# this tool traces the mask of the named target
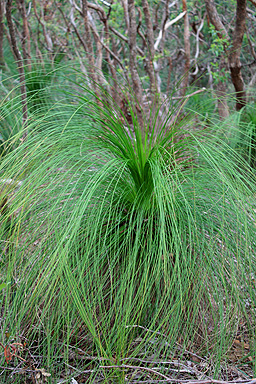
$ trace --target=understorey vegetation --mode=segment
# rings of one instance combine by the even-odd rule
[[[25,384],[140,383],[255,383],[256,371],[255,339],[256,297],[256,115],[254,86],[256,77],[251,67],[255,64],[254,39],[254,1],[248,4],[243,0],[224,2],[210,0],[200,1],[106,0],[58,2],[50,1],[0,0],[0,347],[0,382]]]
[[[17,94],[2,103],[3,112],[8,109],[1,122],[8,132],[8,121],[17,121],[18,131],[4,142],[1,160],[1,310],[2,354],[3,375],[11,382],[58,382],[62,380],[82,382],[159,382],[168,380],[231,379],[249,380],[254,375],[255,325],[255,217],[256,213],[253,126],[253,110],[232,115],[229,120],[221,123],[209,111],[214,100],[209,92],[210,103],[204,96],[199,105],[197,93],[187,104],[181,117],[178,113],[181,104],[160,106],[143,117],[142,124],[136,112],[138,105],[136,99],[129,103],[125,113],[99,84],[96,94],[87,85],[82,73],[63,67],[58,71],[48,74],[42,86],[28,96],[29,117],[22,129],[22,102]],[[129,88],[123,87],[122,96],[129,94]],[[36,74],[28,79],[37,79]]]

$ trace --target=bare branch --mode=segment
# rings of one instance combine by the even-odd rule
[[[166,30],[172,25],[178,21],[183,18],[186,12],[185,10],[184,12],[180,13],[177,17],[170,21],[165,24],[164,30]],[[161,29],[160,31],[156,41],[154,45],[154,49],[157,50],[158,46],[161,41],[163,37],[163,33]]]
[[[171,98],[175,100],[175,99],[179,100],[177,99],[183,99],[185,96],[185,98],[189,98],[195,95],[205,91],[208,90],[204,87],[202,88],[201,89],[194,92],[188,95],[182,96],[173,97]]]
[[[50,36],[47,32],[46,28],[45,23],[42,16],[40,17],[37,12],[36,2],[35,0],[31,0],[33,1],[33,6],[35,15],[39,23],[42,27],[43,31],[43,33],[47,47],[47,48],[49,52],[53,52],[52,47],[53,49],[53,44]]]
[[[197,61],[199,54],[200,40],[199,36],[200,38],[200,32],[203,27],[204,23],[204,18],[203,18],[200,25],[197,30],[196,37],[196,51],[194,60],[195,62],[196,68],[194,72],[193,71],[192,75],[196,75],[198,72],[198,68]]]
[[[138,34],[141,38],[143,42],[143,49],[145,48],[146,44],[146,40],[144,35],[140,28],[141,28],[142,22],[142,13],[140,8],[138,6],[137,10],[139,18],[139,22],[137,26],[137,32]]]
[[[98,0],[101,1],[105,6],[110,7],[111,7],[111,4],[104,0]]]
[[[70,21],[78,38],[78,39],[86,52],[87,52],[87,48],[86,44],[84,40],[80,34],[76,26],[75,20],[74,17],[74,8],[75,7],[71,6],[70,17]]]
[[[129,40],[119,32],[117,30],[110,26],[109,29],[117,36],[122,40],[128,44],[129,44]],[[136,49],[138,53],[142,56],[146,55],[145,54],[143,50],[137,46],[136,45]]]

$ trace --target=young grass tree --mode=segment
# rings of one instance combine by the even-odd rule
[[[255,178],[249,167],[217,132],[195,129],[193,116],[181,122],[170,123],[173,111],[160,121],[153,113],[145,118],[143,127],[134,111],[137,109],[130,105],[131,124],[126,118],[121,109],[105,96],[98,103],[96,94],[84,84],[81,76],[72,84],[69,93],[63,90],[60,100],[35,121],[31,119],[27,141],[1,161],[1,185],[9,195],[8,210],[2,210],[0,231],[2,242],[2,275],[7,283],[2,304],[3,314],[1,324],[3,335],[11,331],[13,339],[26,338],[41,358],[40,363],[56,377],[63,369],[63,363],[75,358],[75,368],[84,370],[89,383],[96,377],[103,382],[125,382],[126,378],[132,379],[138,363],[147,369],[149,361],[153,368],[136,374],[142,379],[149,375],[163,375],[167,378],[165,362],[190,353],[214,357],[217,366],[215,376],[231,344],[241,318],[247,321],[249,332],[254,333],[253,320],[245,303],[250,296],[252,313],[256,303],[256,297],[251,278],[255,271],[254,250],[255,218],[252,197],[255,192]],[[71,357],[71,350],[81,353],[87,360]],[[66,91],[68,84],[67,79],[64,85]]]

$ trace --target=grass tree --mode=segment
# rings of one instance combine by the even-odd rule
[[[117,104],[106,95],[98,102],[97,96],[105,90],[95,93],[85,86],[82,77],[75,82],[63,81],[64,88],[46,113],[29,118],[27,140],[1,160],[1,194],[2,198],[0,231],[2,252],[1,265],[1,280],[8,285],[3,289],[1,327],[5,345],[26,340],[27,346],[20,354],[30,365],[32,369],[45,368],[56,379],[67,363],[75,367],[70,376],[83,374],[90,383],[96,378],[106,383],[149,378],[171,378],[167,363],[195,353],[202,359],[214,358],[215,365],[208,370],[208,374],[217,376],[243,318],[253,343],[256,296],[253,283],[255,268],[254,254],[255,220],[253,201],[255,194],[255,178],[252,170],[232,146],[221,138],[219,126],[202,130],[195,126],[195,114],[180,122],[172,120],[173,109],[165,118],[158,119],[157,113],[145,117],[142,125],[135,112],[136,108],[131,105],[129,122]]]

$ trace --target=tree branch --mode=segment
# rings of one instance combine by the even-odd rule
[[[112,27],[110,25],[109,29],[117,36],[122,40],[128,44],[129,44],[129,42],[128,38],[127,38],[119,32]],[[137,46],[136,47],[136,48],[136,49],[139,54],[143,57],[145,54],[142,49]]]

